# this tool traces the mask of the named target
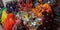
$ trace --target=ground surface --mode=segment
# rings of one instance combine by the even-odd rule
[[[2,26],[0,24],[0,30],[3,30]]]

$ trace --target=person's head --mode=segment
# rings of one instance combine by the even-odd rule
[[[7,8],[7,13],[12,13],[13,9],[11,8]]]
[[[38,0],[38,2],[42,3],[42,0]]]
[[[10,3],[6,3],[6,8],[10,8],[11,4]]]
[[[37,0],[40,2],[42,2],[42,0]]]

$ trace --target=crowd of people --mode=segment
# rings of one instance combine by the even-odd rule
[[[18,1],[13,1],[6,3],[6,7],[0,8],[1,13],[0,14],[0,21],[4,29],[5,30],[57,30],[54,26],[53,28],[54,22],[53,24],[54,18],[54,16],[52,8],[50,4],[49,5],[50,2],[43,3],[43,0],[16,0]]]

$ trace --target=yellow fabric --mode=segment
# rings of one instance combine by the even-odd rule
[[[1,21],[2,19],[2,24],[3,24],[7,16],[6,10],[3,10],[2,12],[2,16]]]

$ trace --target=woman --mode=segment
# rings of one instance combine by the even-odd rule
[[[8,12],[7,17],[4,23],[4,30],[12,30],[13,25],[14,27],[15,21],[15,16],[12,12],[12,9],[10,7],[8,11],[7,9],[7,14]]]

